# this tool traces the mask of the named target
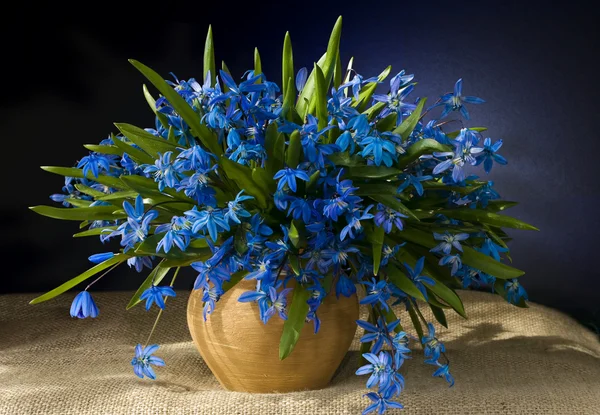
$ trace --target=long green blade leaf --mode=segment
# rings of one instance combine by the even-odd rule
[[[299,284],[294,287],[292,302],[288,314],[288,319],[285,321],[279,347],[279,356],[281,361],[290,355],[299,339],[301,331],[304,325],[309,309],[307,301],[311,293]]]
[[[443,210],[438,212],[449,217],[463,221],[470,222],[477,222],[491,225],[501,227],[511,228],[525,230],[534,230],[538,231],[539,229],[534,226],[512,217],[495,213],[485,210],[465,208],[467,209],[453,209]]]
[[[91,268],[83,273],[52,290],[30,301],[30,304],[37,304],[53,298],[65,292],[102,271],[110,267],[126,260],[130,256],[123,254],[115,254],[115,256]]]
[[[427,100],[426,98],[421,98],[418,103],[416,109],[402,122],[393,132],[401,136],[405,142],[413,131],[417,124],[421,115],[424,106]]]
[[[49,172],[67,177],[80,178],[84,178],[84,177],[97,182],[113,188],[122,189],[126,188],[120,180],[119,178],[100,174],[96,178],[90,171],[84,176],[83,170],[76,168],[48,166],[41,166],[42,169]]]
[[[212,27],[210,24],[205,42],[204,54],[203,59],[203,80],[205,80],[208,72],[210,71],[211,86],[215,86],[216,74],[216,68],[214,50],[213,36],[212,31]]]
[[[115,123],[115,125],[121,132],[127,138],[147,153],[156,158],[161,154],[170,151],[178,153],[179,151],[177,146],[161,138],[156,137],[150,133],[138,127],[129,124],[121,123]]]
[[[135,60],[131,59],[130,62],[156,87],[188,125],[191,129],[193,134],[198,137],[207,149],[220,158],[222,154],[222,149],[219,145],[216,136],[209,130],[207,126],[201,124],[199,115],[187,103],[172,87],[168,85],[160,75],[150,68]]]
[[[81,221],[88,220],[92,221],[97,220],[112,220],[121,219],[127,217],[125,211],[117,212],[115,206],[98,206],[75,208],[59,208],[50,206],[40,205],[36,206],[30,207],[31,210],[41,215],[56,219]]]

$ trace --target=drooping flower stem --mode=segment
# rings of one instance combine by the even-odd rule
[[[150,342],[150,340],[156,328],[161,316],[164,309],[160,309],[158,313],[150,333],[146,341],[145,345],[147,346]],[[170,284],[172,288],[175,282],[175,281],[181,267],[177,267],[174,274]],[[165,297],[164,300],[165,304],[168,299],[168,297]]]
[[[413,299],[409,299],[413,308],[416,312],[419,317],[423,322],[426,327],[428,323],[427,321],[424,317],[417,305],[415,300]],[[440,353],[445,359],[447,364],[451,363],[450,362],[450,361],[446,354],[442,351]]]
[[[121,262],[119,262],[111,267],[88,285],[85,289],[84,291],[86,291],[94,284],[111,271],[121,264]]]

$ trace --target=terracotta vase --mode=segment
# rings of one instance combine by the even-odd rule
[[[189,328],[194,342],[203,358],[222,386],[231,391],[263,393],[287,392],[311,389],[320,389],[327,386],[348,350],[355,333],[359,310],[357,296],[348,298],[340,296],[339,301],[333,293],[325,299],[318,312],[321,323],[319,332],[314,334],[312,322],[304,325],[299,340],[291,354],[284,361],[279,360],[279,344],[284,322],[276,314],[264,325],[259,318],[258,304],[254,303],[241,303],[237,301],[242,292],[255,289],[255,282],[243,280],[222,296],[213,313],[204,322],[201,290],[192,291],[188,304],[187,315]],[[287,300],[291,302],[291,292]]]

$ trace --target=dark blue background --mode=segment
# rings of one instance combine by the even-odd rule
[[[126,60],[134,57],[165,75],[171,70],[182,78],[201,77],[203,45],[208,23],[213,23],[217,60],[224,59],[237,77],[252,66],[253,47],[259,47],[265,74],[279,83],[282,41],[286,30],[291,31],[296,69],[311,65],[324,52],[330,31],[339,13],[344,16],[341,50],[344,64],[350,56],[355,56],[355,66],[364,76],[378,75],[388,64],[415,74],[419,83],[413,96],[436,96],[450,90],[457,78],[464,77],[464,93],[487,99],[486,105],[471,106],[472,126],[488,125],[490,137],[504,139],[503,153],[510,165],[494,169],[491,176],[504,199],[522,202],[508,213],[539,227],[541,232],[514,231],[511,245],[514,265],[528,272],[521,280],[530,293],[530,300],[568,311],[585,322],[598,319],[600,280],[597,263],[599,232],[597,160],[600,148],[597,123],[598,95],[598,37],[595,13],[571,1],[558,8],[547,2],[499,1],[406,3],[397,1],[336,4],[282,3],[257,2],[243,7],[221,2],[213,5],[179,2],[171,7],[171,18],[117,13],[97,24],[82,18],[73,23],[59,18],[35,18],[5,29],[2,117],[3,179],[0,246],[4,257],[0,292],[48,290],[87,268],[87,255],[104,250],[96,239],[71,239],[78,225],[40,217],[26,210],[26,206],[49,203],[47,196],[61,188],[62,178],[40,171],[38,165],[71,165],[86,153],[81,144],[98,142],[113,130],[111,122],[129,122],[146,128],[154,123],[141,92],[142,77]],[[123,269],[99,282],[97,289],[133,289],[145,277]],[[188,287],[192,278],[179,282]]]

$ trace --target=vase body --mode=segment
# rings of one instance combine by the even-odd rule
[[[312,322],[305,324],[295,348],[285,360],[279,360],[279,344],[284,321],[276,314],[265,324],[260,320],[258,306],[255,302],[243,303],[236,301],[243,292],[255,289],[255,281],[242,280],[222,296],[213,313],[207,316],[207,322],[203,318],[202,291],[193,289],[189,299],[187,313],[188,324],[194,342],[203,358],[222,386],[231,391],[262,393],[287,392],[323,388],[327,386],[348,350],[355,333],[359,310],[356,294],[348,298],[340,296],[339,300],[332,294],[328,295],[318,310],[318,315],[321,321],[319,332],[315,335]],[[292,292],[288,296],[288,304],[292,303]]]

